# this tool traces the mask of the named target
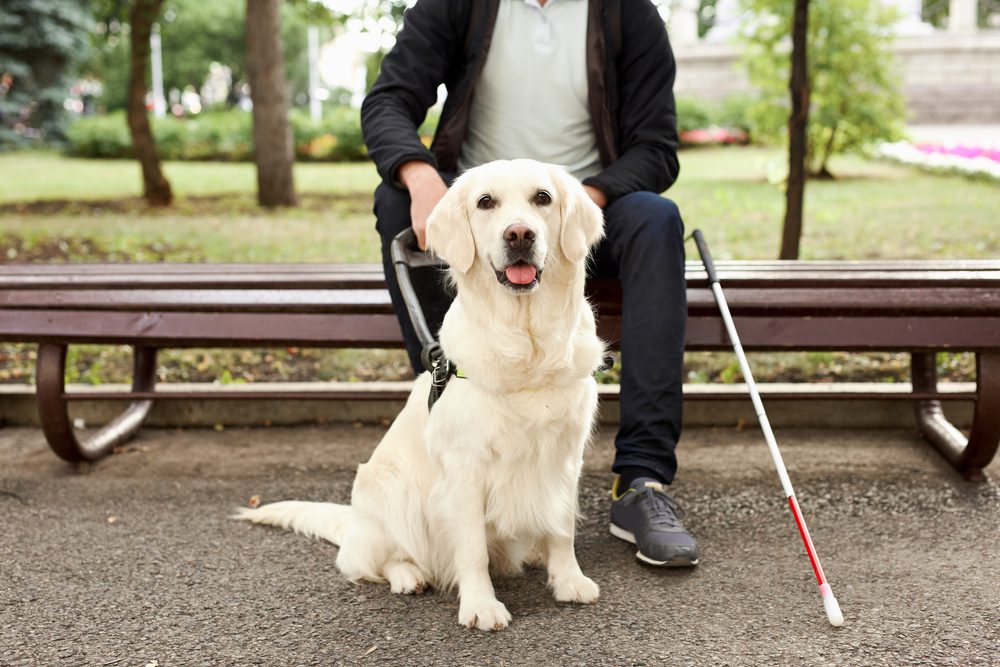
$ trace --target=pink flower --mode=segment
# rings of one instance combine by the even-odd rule
[[[916,148],[923,153],[949,155],[968,159],[979,158],[985,158],[1000,163],[1000,149],[984,148],[960,145],[946,145],[922,143],[923,144],[916,144]]]

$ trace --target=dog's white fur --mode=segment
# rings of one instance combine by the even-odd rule
[[[489,572],[514,573],[525,564],[545,564],[556,600],[591,604],[598,599],[599,587],[581,572],[574,551],[578,480],[598,401],[594,374],[605,350],[596,333],[593,313],[584,296],[586,255],[603,234],[603,215],[578,182],[560,168],[525,160],[488,163],[461,176],[433,212],[428,223],[428,246],[447,261],[458,292],[440,331],[441,346],[468,379],[452,379],[431,412],[426,408],[431,376],[421,374],[407,403],[367,463],[359,466],[350,505],[285,501],[241,511],[238,518],[287,528],[340,545],[336,566],[351,580],[388,581],[394,593],[418,593],[428,586],[459,589],[459,623],[485,630],[505,628],[512,617],[495,596]],[[535,233],[533,263],[544,270],[535,288],[518,292],[500,283],[495,270],[505,268],[505,232],[512,225],[524,225]],[[476,205],[485,193],[499,204],[487,210]],[[541,206],[535,198],[540,189],[551,195],[551,204]]]

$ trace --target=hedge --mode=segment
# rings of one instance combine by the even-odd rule
[[[208,111],[194,117],[152,119],[153,130],[161,160],[182,160],[248,161],[252,159],[252,114],[242,111]],[[361,131],[359,111],[348,107],[336,107],[327,111],[319,121],[313,121],[307,112],[297,109],[289,113],[297,161],[355,161],[368,159]],[[132,158],[131,140],[124,113],[116,112],[108,115],[79,118],[69,127],[67,152],[71,155],[89,158]],[[749,99],[736,97],[715,104],[681,97],[677,102],[678,124],[682,139],[689,132],[715,126],[748,131],[745,112]],[[437,114],[432,112],[420,130],[425,144],[429,144],[438,120]]]
[[[196,160],[247,161],[252,159],[252,115],[243,111],[205,112],[193,118],[173,118],[152,119],[153,130],[161,160]],[[314,121],[303,111],[293,110],[290,115],[296,159],[302,161],[353,161],[367,159],[367,151],[362,138],[358,110],[341,107],[330,110],[318,121]],[[69,127],[67,152],[71,155],[90,158],[132,158],[131,140],[124,113],[118,112],[106,115],[80,118]]]

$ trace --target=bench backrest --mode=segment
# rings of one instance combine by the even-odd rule
[[[75,265],[0,265],[0,340],[31,342],[122,342],[171,347],[290,344],[325,347],[396,347],[402,344],[379,264],[79,264]],[[717,261],[718,272],[745,346],[749,349],[1000,349],[1000,260],[940,260],[936,261]],[[729,345],[701,264],[689,262],[687,269],[689,313],[688,349],[722,349]],[[587,286],[599,313],[601,335],[614,345],[620,333],[620,291],[616,281],[596,281]]]

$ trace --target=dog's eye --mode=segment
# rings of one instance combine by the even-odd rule
[[[478,199],[477,206],[479,209],[488,210],[493,208],[499,203],[491,195],[485,194]]]
[[[533,204],[540,206],[546,206],[552,203],[552,199],[550,194],[546,191],[540,190],[533,196]]]

